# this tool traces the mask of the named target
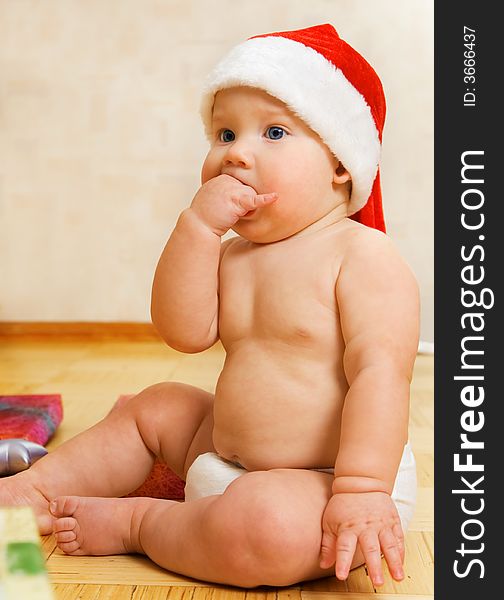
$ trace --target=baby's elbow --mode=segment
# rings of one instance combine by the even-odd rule
[[[164,342],[172,349],[185,354],[194,354],[202,352],[210,348],[218,340],[193,340],[176,338],[169,335],[163,335],[159,333]]]
[[[164,342],[170,345],[167,334],[166,328],[164,325],[164,321],[160,318],[158,313],[151,307],[151,321],[155,329]]]
[[[186,340],[180,341],[169,341],[165,340],[168,346],[177,351],[188,354],[194,354],[202,352],[208,349],[215,344],[217,340],[197,341],[190,341]]]
[[[190,354],[196,354],[208,349],[216,343],[218,336],[211,333],[207,336],[193,336],[189,331],[181,332],[176,332],[171,328],[165,326],[153,318],[152,322],[162,340],[171,348],[179,352]]]
[[[162,311],[161,308],[157,309],[154,301],[151,305],[151,320],[159,335],[168,346],[177,351],[189,354],[194,354],[206,350],[215,344],[219,338],[218,331],[217,318],[215,317],[210,324],[196,323],[190,319],[181,319]]]
[[[151,299],[150,310],[150,315],[151,321],[160,336],[164,338],[162,330],[163,329],[162,325],[163,321],[161,317],[161,312],[158,307],[153,295]]]

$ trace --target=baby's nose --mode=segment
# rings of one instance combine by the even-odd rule
[[[251,167],[254,161],[252,149],[245,143],[241,141],[235,141],[234,143],[230,144],[224,157],[224,165],[234,165],[242,167]]]

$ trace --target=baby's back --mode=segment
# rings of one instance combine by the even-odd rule
[[[219,454],[252,470],[275,468],[312,468],[333,466],[338,449],[341,411],[348,386],[343,367],[344,346],[336,297],[335,287],[340,268],[349,240],[358,232],[361,237],[364,228],[349,219],[318,231],[305,232],[273,244],[255,244],[239,238],[234,239],[224,253],[220,267],[219,335],[226,352],[226,360],[216,388],[214,443]]]

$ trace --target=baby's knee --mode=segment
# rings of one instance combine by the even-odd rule
[[[187,414],[193,412],[199,416],[205,414],[212,403],[212,399],[211,395],[197,388],[178,382],[162,382],[147,387],[125,404],[125,409],[130,410],[134,413],[137,418],[144,418],[152,420],[154,414],[159,418],[166,414],[170,416],[174,413]]]
[[[230,552],[230,559],[237,581],[229,583],[246,587],[253,587],[261,585],[280,586],[292,585],[301,579],[307,563],[310,559],[310,535],[303,527],[294,511],[274,487],[265,482],[264,473],[256,472],[247,474],[231,484],[221,498],[219,508],[222,517],[227,521],[225,530],[230,538],[227,542]],[[236,583],[242,580],[246,583]]]
[[[160,437],[170,426],[175,433],[172,437],[177,439],[184,448],[189,443],[198,427],[205,417],[212,409],[212,396],[206,392],[185,384],[174,382],[164,382],[150,386],[126,402],[123,408],[117,411],[118,418],[129,418],[133,420],[147,447],[158,456],[161,454]],[[110,417],[115,418],[112,412]]]

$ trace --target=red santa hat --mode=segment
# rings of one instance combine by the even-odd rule
[[[215,94],[220,90],[236,86],[249,86],[261,89],[282,101],[299,117],[318,134],[331,151],[344,165],[352,176],[352,188],[348,212],[355,220],[385,232],[385,226],[382,208],[379,169],[382,133],[386,109],[384,93],[378,75],[363,57],[340,37],[332,25],[325,24],[299,30],[273,33],[253,37],[233,48],[217,65],[206,80],[201,106],[201,113],[207,136],[210,137],[212,112]]]

